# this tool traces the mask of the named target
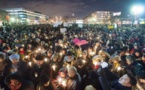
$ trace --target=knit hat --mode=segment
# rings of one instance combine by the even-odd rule
[[[9,59],[12,61],[15,59],[19,61],[20,57],[18,54],[14,54],[10,55]]]

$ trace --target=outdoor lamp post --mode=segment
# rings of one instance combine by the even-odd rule
[[[145,10],[145,7],[142,5],[134,5],[133,7],[132,5],[131,11],[132,17],[133,15],[132,20],[132,25],[133,25],[135,17],[143,14]]]

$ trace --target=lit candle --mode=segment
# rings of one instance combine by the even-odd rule
[[[34,51],[37,53],[38,53],[38,50]]]
[[[22,47],[24,47],[24,44],[22,44]]]
[[[85,65],[86,61],[86,60],[82,60],[82,61]]]
[[[26,54],[25,58],[27,59],[28,57]]]
[[[41,48],[38,48],[38,51],[41,51]]]
[[[43,60],[46,62],[49,60],[46,58]]]
[[[92,57],[95,53],[96,52],[90,52],[90,54]]]
[[[32,62],[28,62],[29,66],[32,66]]]
[[[79,56],[80,57],[82,57],[81,53]]]
[[[34,77],[38,77],[38,73],[33,74],[36,76]]]
[[[98,63],[96,62],[93,63],[96,67]]]
[[[62,56],[62,53],[59,54]]]
[[[62,84],[65,88],[66,86],[66,81],[64,81],[66,80],[62,81]]]
[[[119,71],[123,68],[120,67],[118,67],[117,70]]]
[[[53,70],[55,71],[56,69],[56,65],[52,65]]]
[[[70,66],[68,63],[66,67],[67,67],[67,70]]]
[[[59,77],[58,82],[61,83],[62,81],[61,77],[60,79]]]

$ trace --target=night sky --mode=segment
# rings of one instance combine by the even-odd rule
[[[0,0],[0,8],[14,8],[21,7],[26,8],[26,9],[40,12],[49,16],[71,16],[73,12],[75,15],[75,17],[80,18],[82,18],[88,15],[93,12],[97,11],[98,10],[107,10],[116,11],[120,11],[124,12],[122,13],[126,15],[130,12],[128,12],[131,6],[131,5],[136,4],[144,4],[145,6],[145,0]]]

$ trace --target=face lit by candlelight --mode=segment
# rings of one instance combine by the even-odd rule
[[[44,62],[44,60],[36,60],[36,64],[39,66],[42,66]]]

